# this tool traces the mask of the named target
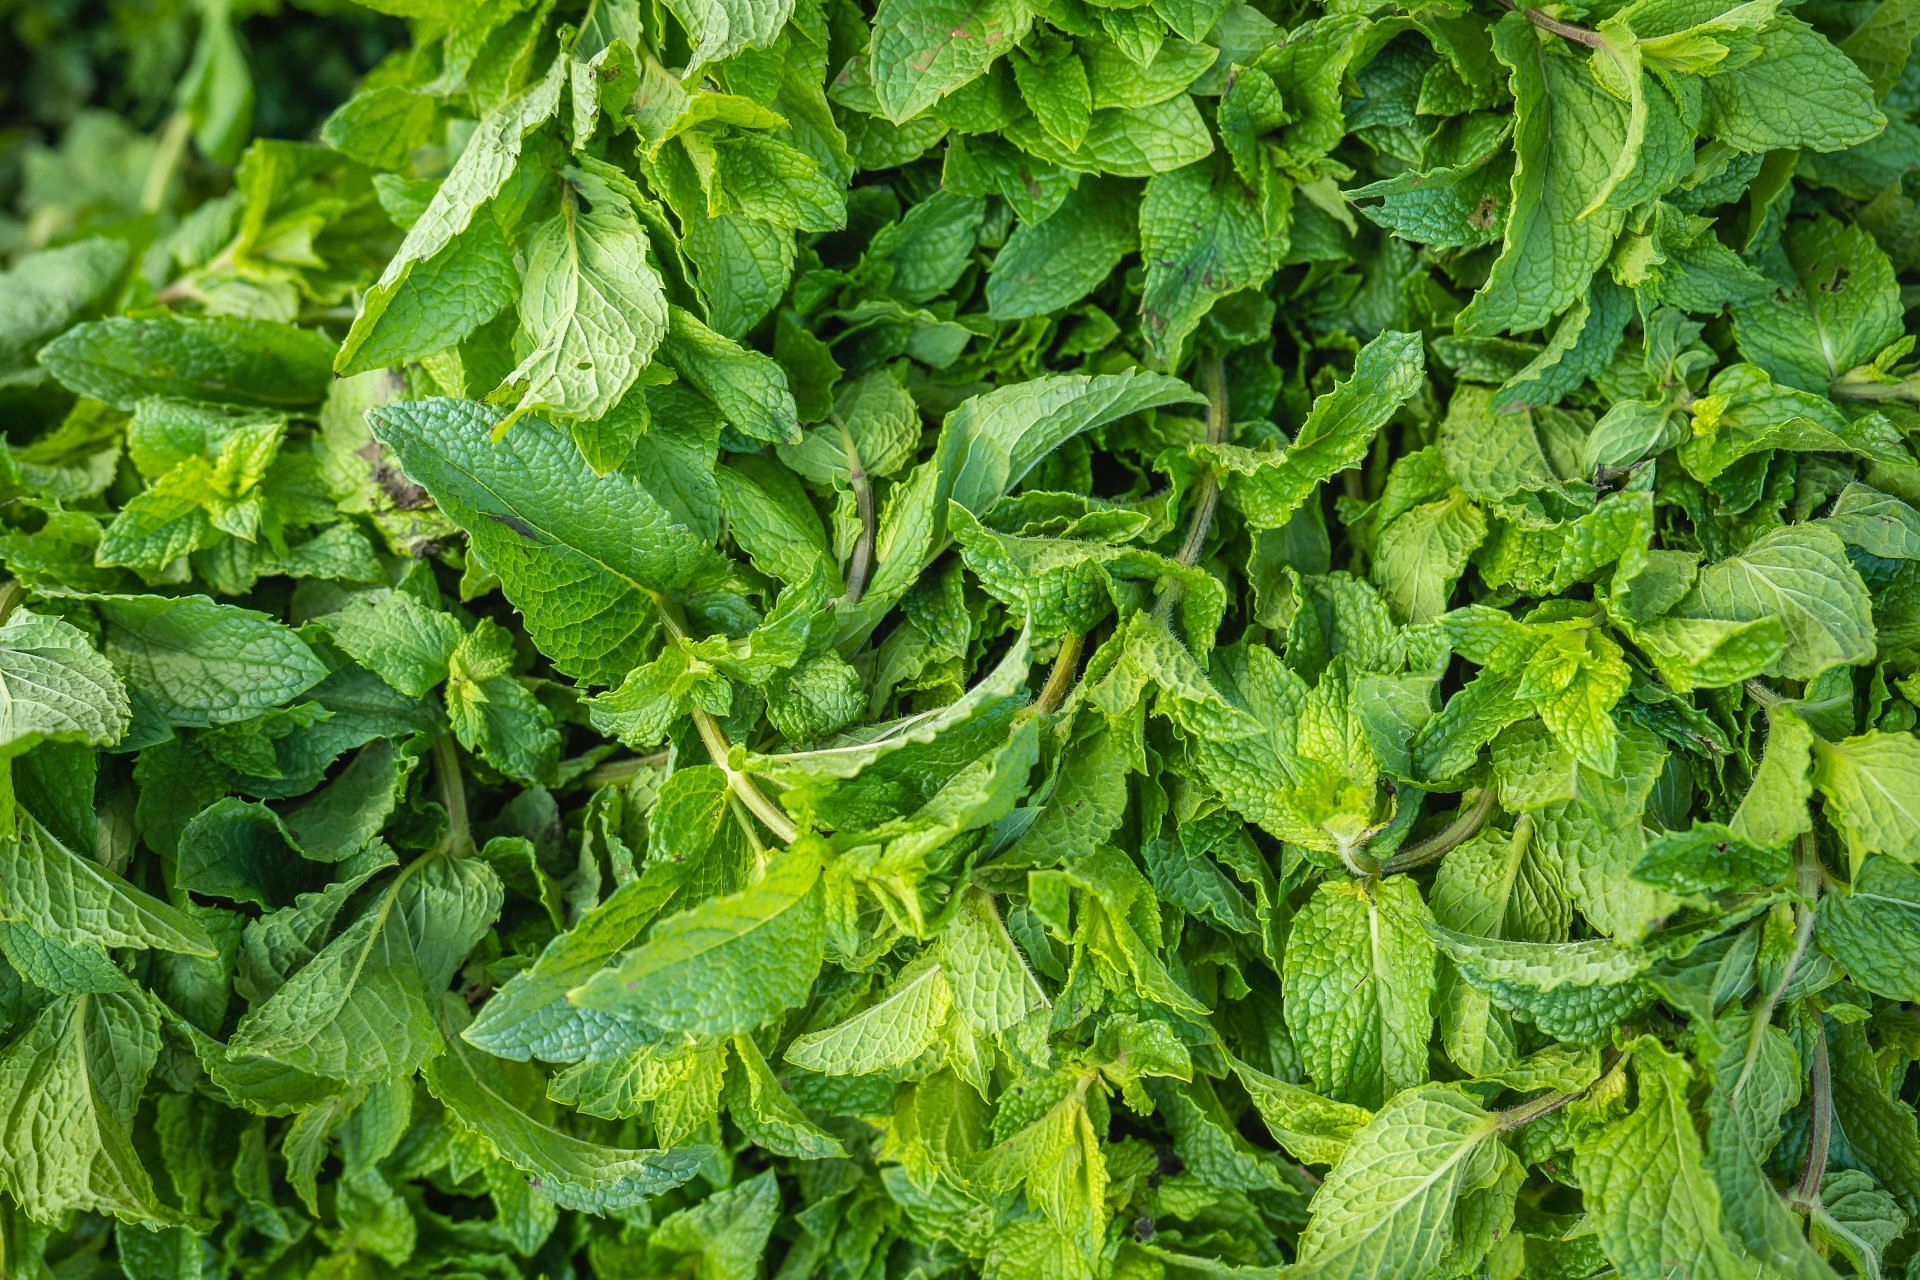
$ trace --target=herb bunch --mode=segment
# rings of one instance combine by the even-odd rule
[[[1909,305],[1920,282],[1920,6],[1909,0],[1284,5],[1257,0],[394,0],[265,14],[243,0],[145,6],[30,0],[9,19],[32,76],[0,89],[0,423],[0,1273],[10,1277],[1202,1278],[1920,1276],[1920,410]]]

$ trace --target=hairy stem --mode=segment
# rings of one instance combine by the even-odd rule
[[[798,838],[797,827],[779,806],[762,792],[751,776],[734,769],[730,762],[730,746],[720,725],[709,713],[695,706],[692,715],[696,728],[711,760],[726,776],[730,791],[785,845]]]
[[[1058,709],[1074,681],[1086,637],[1081,633],[1069,631],[1063,636],[1052,667],[1034,705],[1036,711],[1042,715],[1050,715]]]
[[[1365,844],[1371,832],[1352,840],[1341,839],[1337,842],[1336,853],[1350,876],[1363,881],[1371,881],[1383,874],[1385,869],[1381,863],[1365,850]]]
[[[1406,871],[1437,859],[1475,835],[1483,828],[1495,807],[1496,789],[1490,785],[1481,789],[1471,807],[1461,810],[1447,827],[1427,839],[1399,850],[1382,863],[1382,872],[1388,874]]]
[[[1191,568],[1197,563],[1211,528],[1219,500],[1219,481],[1214,467],[1209,464],[1203,472],[1196,493],[1196,505],[1176,560],[1183,568]],[[1206,442],[1219,445],[1225,439],[1229,412],[1223,360],[1215,355],[1202,367],[1207,399]],[[1154,611],[1155,617],[1163,622],[1168,619],[1183,590],[1180,580],[1169,577],[1161,583]]]
[[[1903,401],[1920,400],[1920,375],[1911,375],[1896,379],[1888,379],[1883,376],[1876,376],[1872,368],[1850,370],[1831,381],[1828,392],[1831,397],[1870,402]]]
[[[1816,918],[1814,905],[1823,880],[1815,835],[1809,832],[1799,837],[1795,850],[1796,886],[1803,899],[1794,905],[1796,927],[1793,948],[1776,983],[1755,1011],[1748,1036],[1748,1045],[1741,1072],[1731,1091],[1736,1098],[1742,1091],[1759,1059],[1766,1032],[1812,941]]]
[[[869,578],[876,539],[876,520],[874,495],[851,432],[836,419],[835,424],[839,431],[848,461],[850,485],[862,529],[850,555],[843,599],[848,604],[857,604],[863,595]]]
[[[712,715],[696,705],[690,714],[711,762],[725,774],[731,792],[785,845],[798,838],[798,829],[782,809],[760,789],[752,776],[735,769],[731,764],[729,743],[722,728]],[[656,595],[654,602],[663,627],[671,641],[678,643],[686,639],[687,633],[676,613],[676,609],[666,598]]]
[[[1826,1170],[1832,1134],[1833,1110],[1831,1067],[1823,1022],[1817,1016],[1813,1020],[1813,1046],[1809,1077],[1809,1090],[1812,1109],[1810,1121],[1809,1146],[1801,1174],[1790,1197],[1790,1204],[1804,1211],[1818,1202],[1820,1189]]]
[[[1608,48],[1605,38],[1592,29],[1554,19],[1535,7],[1525,7],[1520,11],[1535,26],[1567,40],[1598,50]]]
[[[455,743],[450,734],[441,734],[432,741],[432,753],[439,798],[448,818],[448,828],[445,844],[459,854],[471,853],[474,848],[464,780]]]
[[[1519,5],[1513,0],[1500,0],[1507,9],[1521,13],[1529,22],[1538,28],[1567,40],[1598,50],[1609,49],[1607,42],[1597,31],[1553,18],[1536,7]]]
[[[1762,706],[1770,709],[1785,704],[1789,699],[1757,679],[1749,679],[1744,682],[1743,687],[1745,692]]]
[[[1624,1055],[1614,1049],[1603,1065],[1599,1077],[1583,1090],[1550,1093],[1494,1114],[1499,1130],[1509,1132],[1559,1110],[1597,1087],[1616,1071],[1624,1060]]]
[[[751,818],[742,803],[737,793],[730,793],[726,798],[731,813],[743,832],[755,859],[756,865],[763,868],[767,860],[767,851]]]

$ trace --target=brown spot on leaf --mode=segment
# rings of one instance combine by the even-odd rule
[[[396,510],[419,510],[431,507],[434,503],[426,490],[410,481],[388,457],[379,442],[370,439],[356,451],[356,455],[369,464],[371,479]]]
[[[512,514],[488,513],[488,518],[528,540],[544,546],[545,539],[536,528],[525,520]]]

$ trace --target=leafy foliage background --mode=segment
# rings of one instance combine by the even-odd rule
[[[0,254],[0,1276],[203,1277],[1707,1277],[1919,1276],[1920,1058],[1920,380],[1907,319],[1920,259],[1920,8],[1910,0],[1653,0],[1556,6],[1171,0],[22,1],[5,7]]]

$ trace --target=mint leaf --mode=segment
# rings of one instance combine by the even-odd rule
[[[264,320],[233,318],[139,320],[117,317],[76,325],[40,351],[39,362],[67,388],[129,410],[142,398],[154,396],[224,405],[288,408],[314,407],[325,397],[332,345],[318,333]]]
[[[1497,1178],[1501,1162],[1511,1160],[1498,1142],[1499,1123],[1458,1086],[1427,1084],[1400,1094],[1352,1137],[1315,1198],[1314,1211],[1301,1238],[1300,1259],[1303,1274],[1318,1276],[1392,1276],[1409,1278],[1430,1274],[1453,1245],[1453,1215],[1462,1198]]]
[[[1424,1080],[1434,986],[1434,949],[1424,930],[1429,913],[1412,881],[1395,877],[1369,889],[1325,884],[1302,913],[1288,943],[1282,977],[1293,996],[1287,1017],[1316,1083],[1333,1097],[1370,1107]]]
[[[0,690],[5,691],[0,713],[0,754],[15,756],[43,741],[113,745],[126,732],[130,714],[125,689],[113,669],[77,628],[58,618],[41,616],[19,609],[0,626]]]
[[[1920,357],[1906,305],[1920,294],[1915,4],[1281,5],[1214,0],[705,0],[317,5],[290,22],[205,4],[23,7],[0,173],[0,1257],[7,1276],[915,1275],[936,1278],[1876,1276],[1910,1270],[1920,1223],[1920,1124],[1909,1074],[1920,883]]]
[[[585,1008],[628,1014],[667,1031],[730,1034],[751,1031],[803,1000],[820,966],[824,939],[818,854],[796,846],[774,861],[758,884],[658,922],[640,946],[569,993],[567,998]]]
[[[1635,1079],[1640,1095],[1635,1110],[1576,1144],[1575,1159],[1580,1178],[1592,1198],[1597,1228],[1609,1258],[1624,1276],[1656,1276],[1677,1265],[1704,1276],[1750,1275],[1752,1267],[1722,1232],[1719,1195],[1702,1164],[1701,1145],[1686,1103],[1687,1064],[1658,1045],[1642,1040],[1634,1046]]]
[[[983,74],[992,63],[1012,50],[1031,24],[1030,11],[1020,0],[884,0],[874,15],[869,54],[872,80],[884,115],[897,124],[906,121]]]
[[[653,593],[691,596],[726,584],[725,562],[673,518],[636,478],[622,472],[596,477],[561,431],[538,418],[523,419],[497,446],[489,440],[499,415],[469,402],[434,400],[385,405],[373,414],[375,429],[407,472],[473,540],[477,551],[537,634],[570,674],[592,682],[611,683],[631,668],[657,621]],[[556,477],[572,476],[580,499],[571,509],[548,509],[541,496]]]

